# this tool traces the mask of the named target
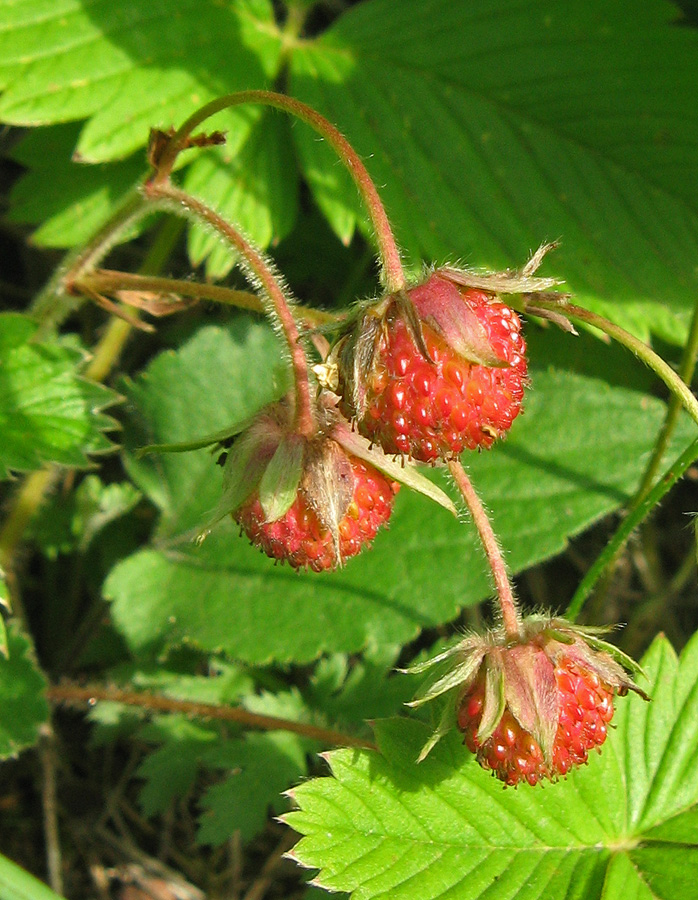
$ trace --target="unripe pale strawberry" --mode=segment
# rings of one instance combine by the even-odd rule
[[[228,515],[238,522],[253,544],[275,560],[289,563],[293,568],[308,568],[318,572],[338,567],[370,544],[390,516],[394,497],[403,482],[456,513],[455,507],[446,495],[412,466],[402,466],[353,431],[336,409],[337,397],[323,390],[319,395],[315,412],[317,427],[312,435],[299,434],[296,429],[292,398],[270,405],[225,442],[226,452],[219,460],[224,466],[223,495],[203,535],[218,521]]]
[[[255,546],[272,558],[287,562],[294,568],[309,568],[317,572],[334,568],[344,560],[354,556],[371,543],[381,526],[387,524],[391,514],[393,499],[399,488],[399,484],[347,453],[343,461],[329,464],[342,466],[341,517],[337,522],[322,518],[322,492],[313,491],[314,482],[307,480],[299,485],[295,499],[287,511],[277,519],[269,520],[265,514],[257,492],[234,513],[234,517]]]
[[[513,640],[500,629],[483,636],[471,635],[435,659],[412,669],[417,672],[448,659],[452,661],[445,673],[421,692],[412,705],[418,705],[450,691],[452,701],[444,714],[454,717],[469,749],[475,753],[480,764],[509,786],[523,782],[533,785],[545,779],[555,780],[587,761],[590,750],[602,748],[614,710],[614,695],[624,695],[631,689],[647,699],[625,670],[640,671],[638,666],[616,648],[596,636],[600,630],[578,627],[562,619],[531,615],[521,623],[519,640]],[[443,721],[434,737],[427,743],[420,758],[426,755],[448,727]]]
[[[337,361],[341,411],[355,421],[360,432],[388,453],[403,454],[426,463],[456,457],[465,449],[486,449],[508,430],[520,411],[528,371],[519,315],[490,292],[464,287],[437,270],[423,283],[367,309],[358,320],[354,332],[341,340],[332,357]]]

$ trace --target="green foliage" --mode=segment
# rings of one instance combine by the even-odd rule
[[[653,329],[672,341],[682,340],[695,292],[694,263],[698,238],[695,118],[691,114],[698,46],[694,30],[675,26],[676,8],[659,0],[637,0],[616,10],[602,0],[575,0],[562,11],[548,0],[523,7],[508,0],[494,0],[475,6],[450,0],[377,0],[356,5],[319,39],[283,46],[266,0],[221,6],[209,0],[179,0],[176,17],[169,2],[79,3],[60,0],[45,14],[41,0],[4,1],[0,56],[6,90],[0,101],[0,118],[16,124],[47,124],[89,117],[75,148],[80,160],[103,161],[123,158],[144,144],[150,127],[178,124],[207,99],[239,89],[270,86],[285,57],[290,69],[289,91],[335,119],[368,161],[413,264],[456,257],[492,267],[521,263],[541,239],[563,238],[554,266],[582,301],[645,336]],[[214,200],[221,213],[241,223],[261,245],[286,234],[295,212],[287,127],[272,123],[253,131],[249,111],[220,113],[210,124],[228,131],[228,148],[198,157],[187,176],[186,186]],[[302,173],[338,234],[347,241],[361,220],[355,189],[326,147],[305,126],[292,129]],[[189,244],[195,263],[210,252],[209,273],[223,274],[231,263],[211,236],[197,232]]]
[[[36,742],[41,724],[48,720],[48,705],[44,696],[46,681],[38,666],[30,643],[15,622],[10,622],[6,631],[6,654],[0,655],[0,759],[5,759],[32,745]]]
[[[479,768],[456,734],[448,737],[418,766],[414,763],[426,733],[422,724],[402,719],[381,723],[378,729],[380,753],[340,750],[327,755],[333,777],[312,780],[292,792],[300,808],[285,817],[304,837],[293,852],[302,865],[321,869],[316,883],[331,890],[349,891],[366,900],[378,896],[425,900],[446,894],[458,900],[490,896],[495,887],[504,897],[544,897],[549,900],[627,897],[698,897],[693,859],[698,842],[698,772],[694,761],[698,746],[698,641],[695,637],[678,660],[667,640],[658,638],[643,661],[653,699],[649,705],[637,696],[618,701],[615,725],[601,756],[553,787],[505,789]]]
[[[84,356],[71,340],[35,342],[36,325],[17,314],[0,314],[0,353],[4,362],[0,371],[0,431],[4,437],[0,449],[0,477],[8,478],[12,471],[26,471],[37,468],[47,461],[82,468],[89,464],[88,454],[103,453],[114,447],[102,432],[114,428],[114,422],[100,411],[113,404],[118,397],[112,391],[80,377],[78,368]]]

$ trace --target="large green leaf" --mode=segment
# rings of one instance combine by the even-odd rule
[[[104,591],[113,601],[113,619],[134,649],[157,649],[186,640],[254,662],[308,660],[325,651],[353,652],[370,643],[404,644],[422,629],[453,619],[461,607],[482,600],[490,591],[486,568],[474,529],[425,499],[401,490],[389,531],[380,532],[372,549],[349,561],[343,570],[330,574],[298,573],[277,564],[250,547],[231,522],[221,524],[200,546],[191,540],[216,503],[221,487],[221,473],[206,450],[129,464],[140,488],[154,500],[162,514],[152,545],[126,559],[109,574]],[[514,572],[563,550],[567,539],[622,504],[639,480],[664,414],[664,405],[645,393],[618,387],[558,367],[534,370],[523,416],[517,419],[507,440],[492,451],[465,457],[471,474],[490,511]],[[128,444],[193,439],[249,414],[261,400],[260,383],[268,386],[274,345],[256,325],[236,340],[227,333],[208,328],[177,353],[160,356],[128,393],[138,411],[142,434],[126,429]],[[603,346],[592,338],[579,339],[555,332],[544,340],[569,345],[580,339],[603,360]],[[689,425],[679,432],[678,443],[688,444]]]
[[[12,219],[43,224],[34,237],[37,242],[53,246],[71,246],[82,241],[113,211],[123,191],[147,168],[144,154],[124,160],[145,145],[151,127],[167,128],[179,124],[201,105],[219,95],[242,89],[269,86],[279,67],[281,42],[269,0],[246,0],[222,4],[212,0],[84,0],[0,0],[0,98],[0,120],[19,125],[42,125],[88,119],[79,132],[74,128],[37,133],[18,154],[32,168],[13,190]],[[277,137],[261,150],[252,128],[260,110],[249,109],[220,112],[209,126],[226,132],[227,147],[195,158],[188,172],[188,185],[201,187],[208,198],[214,189],[216,210],[243,225],[255,242],[266,245],[271,241],[270,215],[274,220],[277,239],[287,230],[295,212],[293,184],[284,192],[276,163],[287,153],[288,140]],[[208,274],[221,275],[231,267],[230,257],[209,235],[192,238],[195,262],[212,252]],[[93,163],[125,159],[117,165],[88,169],[69,162],[73,152],[76,160]],[[48,179],[45,160],[55,161],[58,177]],[[35,160],[33,150],[38,143],[43,149],[43,160]]]
[[[0,760],[15,755],[24,748],[31,746],[37,741],[40,727],[48,718],[49,710],[45,695],[46,681],[37,664],[29,641],[14,621],[7,626],[7,657],[0,655]]]
[[[184,120],[198,106],[230,90],[264,86],[276,71],[280,43],[273,27],[273,15],[269,0],[244,0],[230,5],[207,0],[123,0],[117,4],[107,0],[1,0],[0,5],[0,85],[5,89],[0,101],[0,119],[18,125],[40,125],[89,118],[76,149],[80,157],[93,162],[125,157],[146,143],[150,127],[168,127]],[[246,117],[234,112],[220,115],[215,126],[240,132]]]
[[[698,638],[694,637],[679,661],[665,638],[657,639],[643,662],[649,678],[650,705],[635,696],[618,700],[618,710],[602,756],[550,788],[505,789],[480,768],[454,732],[421,764],[414,763],[426,733],[421,723],[397,719],[378,724],[379,753],[340,750],[327,755],[333,777],[311,781],[293,791],[300,809],[285,817],[304,837],[293,852],[303,865],[321,870],[316,882],[331,890],[351,891],[358,900],[389,896],[393,900],[425,900],[446,896],[455,900],[473,900],[491,896],[547,900],[651,898],[693,900],[698,897],[695,871],[698,842]]]
[[[670,339],[680,339],[696,296],[695,261],[698,251],[698,117],[694,91],[698,75],[698,32],[674,25],[678,9],[662,0],[640,0],[614,5],[601,0],[573,0],[562,5],[551,0],[485,0],[476,4],[449,0],[374,0],[354,6],[321,39],[298,48],[291,59],[290,92],[326,113],[352,139],[381,188],[401,242],[414,262],[460,257],[473,264],[497,268],[521,264],[533,248],[549,238],[563,241],[548,269],[564,277],[579,299],[644,335],[654,328]],[[358,199],[343,168],[333,165],[333,154],[304,127],[293,131],[315,196],[341,236],[348,239],[356,222]]]
[[[104,452],[112,448],[111,442],[104,436],[103,431],[114,427],[114,422],[100,411],[116,401],[117,395],[102,385],[82,379],[77,372],[84,356],[66,341],[32,342],[37,326],[20,314],[8,313],[0,315],[0,432],[3,438],[0,447],[0,477],[8,477],[12,471],[24,471],[38,468],[45,462],[53,462],[68,466],[83,467],[89,465],[88,454]]]

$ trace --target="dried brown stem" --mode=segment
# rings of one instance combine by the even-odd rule
[[[144,709],[152,713],[177,713],[195,717],[234,722],[251,729],[288,731],[318,741],[324,745],[354,747],[368,749],[376,749],[374,744],[366,740],[331,729],[286,719],[254,713],[242,707],[223,706],[175,699],[147,692],[136,692],[113,687],[93,685],[82,686],[71,682],[64,682],[48,688],[47,695],[50,702],[86,705],[91,706],[100,701],[116,702]]]

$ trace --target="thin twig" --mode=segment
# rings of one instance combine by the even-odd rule
[[[175,699],[146,692],[137,692],[95,685],[82,686],[69,682],[49,687],[47,693],[48,699],[54,703],[66,703],[93,706],[95,702],[102,701],[117,702],[154,712],[177,713],[199,718],[207,718],[234,722],[249,728],[261,730],[282,730],[298,734],[326,745],[376,749],[375,743],[331,729],[291,720],[254,713],[242,707],[223,706]]]
[[[42,773],[42,788],[41,793],[48,876],[51,888],[59,895],[63,895],[62,858],[59,834],[57,808],[56,773],[55,734],[50,723],[44,723],[40,728],[40,737],[38,749]]]

